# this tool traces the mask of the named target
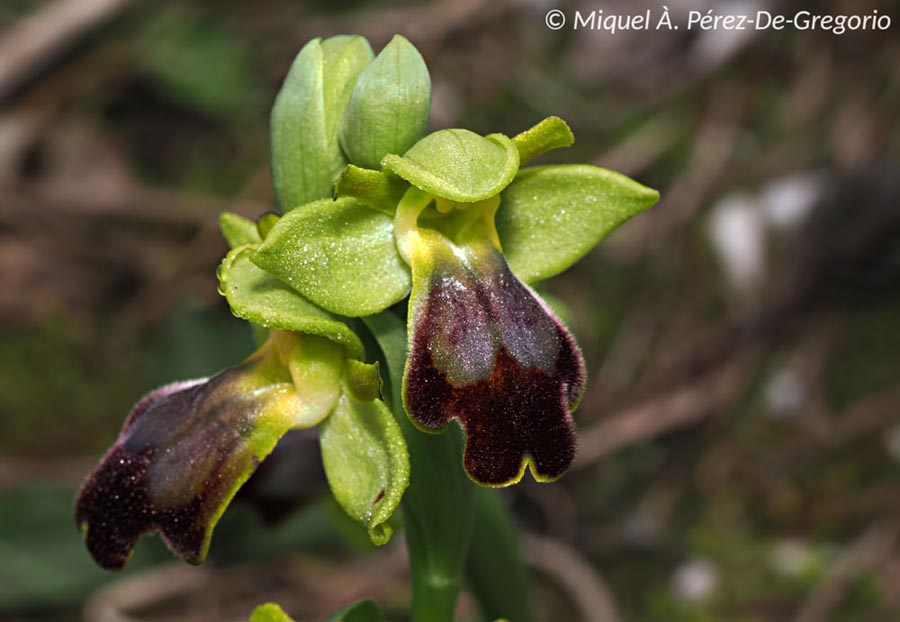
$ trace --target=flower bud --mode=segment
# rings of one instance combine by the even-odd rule
[[[429,115],[431,86],[429,74],[423,59],[414,46],[402,36],[396,35],[361,74],[344,113],[340,136],[341,146],[352,164],[371,169],[378,169],[383,156],[390,154],[403,154],[424,135]]]
[[[277,201],[283,213],[312,201],[331,197],[334,181],[346,163],[338,138],[341,120],[358,77],[374,56],[367,41],[361,36],[337,36],[326,40],[314,39],[304,46],[294,61],[274,104],[271,115],[271,170]]]

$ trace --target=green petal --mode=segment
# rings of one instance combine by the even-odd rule
[[[282,212],[286,212],[309,202],[331,196],[333,182],[346,162],[338,140],[339,124],[358,76],[374,56],[365,38],[357,36],[340,36],[323,41],[315,39],[306,44],[297,56],[273,105],[271,116],[271,170],[277,201]]]
[[[393,220],[388,216],[369,208],[361,201],[349,197],[336,200],[319,201],[285,215],[274,228],[252,256],[253,263],[277,276],[314,303],[337,314],[353,317],[368,315],[382,310],[404,298],[411,287],[408,269],[398,254],[393,235]]]
[[[406,182],[399,178],[379,171],[357,167],[349,163],[335,182],[335,198],[354,197],[360,199],[373,208],[393,216],[397,204],[409,186]]]
[[[420,54],[410,42],[400,35],[396,35],[360,75],[344,114],[340,135],[341,145],[352,164],[375,170],[385,155],[403,153],[424,135],[430,109],[431,85],[428,70]]]
[[[400,502],[409,480],[409,458],[403,434],[387,406],[380,399],[364,402],[355,398],[349,390],[345,390],[332,414],[319,426],[322,457],[328,481],[337,501],[351,517],[360,522],[368,529],[370,538],[377,545],[385,544],[391,538],[392,530],[387,522]]]
[[[267,212],[259,217],[256,223],[258,236],[260,242],[266,238],[268,234],[274,226],[280,220],[280,216],[274,212]]]
[[[218,270],[220,292],[226,297],[234,315],[264,327],[295,331],[327,338],[347,348],[348,355],[352,358],[363,359],[364,352],[363,345],[355,333],[342,321],[310,302],[274,276],[256,266],[251,260],[256,245],[246,245],[229,251]]]
[[[274,603],[266,603],[257,607],[250,616],[249,622],[295,622],[291,617],[286,614],[280,606]]]
[[[256,223],[250,219],[234,213],[224,212],[219,217],[220,228],[230,248],[233,248],[247,244],[259,243],[262,239],[257,229]]]
[[[659,193],[642,185],[621,174],[591,165],[556,165],[524,168],[501,195],[501,203],[496,216],[496,224],[502,246],[510,267],[516,276],[527,283],[543,280],[566,270],[619,226],[636,214],[658,202]]]
[[[475,202],[494,196],[509,184],[515,176],[519,165],[519,153],[513,141],[501,134],[493,134],[483,137],[465,129],[448,129],[432,133],[418,142],[402,156],[388,155],[382,161],[382,167],[432,195],[458,202]]]
[[[550,150],[571,146],[574,141],[574,137],[568,125],[560,117],[550,116],[531,128],[513,137],[513,141],[518,149],[521,163],[523,164],[536,157]]]

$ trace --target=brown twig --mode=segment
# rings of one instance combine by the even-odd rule
[[[17,23],[0,40],[0,104],[4,103],[14,95],[24,84],[33,79],[54,60],[60,56],[81,38],[138,1],[136,0],[58,0],[32,16]]]
[[[746,377],[747,365],[743,362],[734,362],[721,369],[712,371],[684,383],[658,396],[651,398],[611,416],[580,433],[579,454],[572,468],[581,469],[626,446],[655,437],[675,429],[687,426],[717,412],[735,396],[742,386]]]
[[[686,225],[702,206],[705,198],[728,165],[731,160],[744,107],[744,93],[736,87],[728,86],[720,88],[713,96],[706,119],[699,132],[688,168],[689,173],[675,185],[665,191],[659,205],[654,208],[654,218],[641,221],[643,226],[629,228],[612,241],[611,248],[616,254],[628,258],[632,258],[642,253],[644,249],[658,247],[660,240],[667,239]]]
[[[125,580],[114,583],[102,589],[87,601],[84,607],[84,619],[89,622],[138,622],[127,613],[178,596],[198,591],[211,581],[209,569],[186,566],[178,563],[164,565],[158,568]]]
[[[588,560],[574,549],[553,539],[528,534],[523,537],[526,555],[530,565],[555,581],[564,588],[581,614],[580,620],[584,622],[616,622],[619,618],[615,601],[608,587]]]

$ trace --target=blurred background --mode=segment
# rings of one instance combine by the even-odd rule
[[[775,13],[888,14],[895,21],[887,32],[713,31],[551,31],[543,21],[549,9],[627,14],[662,10],[658,3],[526,0],[448,0],[422,4],[340,0],[317,4],[295,0],[143,2],[139,0],[2,0],[0,24],[0,621],[241,620],[262,600],[278,599],[298,620],[314,620],[357,597],[374,596],[400,621],[408,594],[402,539],[376,552],[323,493],[314,438],[291,436],[219,525],[209,562],[198,569],[175,562],[155,537],[143,540],[125,573],[110,575],[92,565],[70,515],[75,489],[117,433],[127,411],[142,393],[166,381],[209,374],[250,353],[251,335],[216,292],[215,268],[226,248],[215,223],[223,209],[254,217],[274,207],[268,172],[268,110],[295,53],[311,37],[355,32],[369,37],[376,52],[398,31],[419,47],[434,79],[432,129],[456,126],[513,135],[552,113],[564,117],[575,131],[576,146],[544,156],[544,162],[590,162],[617,170],[661,191],[662,200],[545,288],[570,305],[570,321],[588,361],[589,386],[579,411],[580,455],[573,471],[554,485],[523,484],[503,493],[521,524],[544,619],[596,622],[900,621],[900,23],[900,2],[890,1],[667,0],[674,23],[686,24],[688,10],[751,14],[762,7]],[[471,598],[465,597],[459,619],[478,620]]]

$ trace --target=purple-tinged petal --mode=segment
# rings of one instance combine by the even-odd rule
[[[441,429],[452,419],[458,419],[468,434],[463,464],[471,478],[484,485],[503,486],[518,482],[528,464],[537,481],[555,480],[567,470],[575,455],[575,435],[571,413],[584,389],[584,362],[572,336],[537,295],[512,275],[502,255],[487,242],[458,246],[437,232],[420,230],[414,240],[410,335],[411,351],[404,379],[404,402],[413,420],[426,429]]]
[[[299,344],[296,336],[275,332],[268,343],[241,365],[223,371],[210,378],[168,385],[149,394],[135,406],[125,423],[117,441],[83,485],[75,504],[75,518],[85,537],[87,548],[96,561],[106,569],[120,569],[125,565],[137,540],[146,533],[159,532],[174,553],[192,563],[200,563],[206,555],[212,530],[233,496],[289,429],[318,423],[332,408],[339,395],[342,364],[342,349],[318,338],[303,337]],[[303,374],[303,363],[292,359],[287,368],[284,358],[298,352],[315,354],[308,368],[319,370],[320,388],[313,397],[299,395],[291,378]],[[334,361],[332,374],[329,361]]]

